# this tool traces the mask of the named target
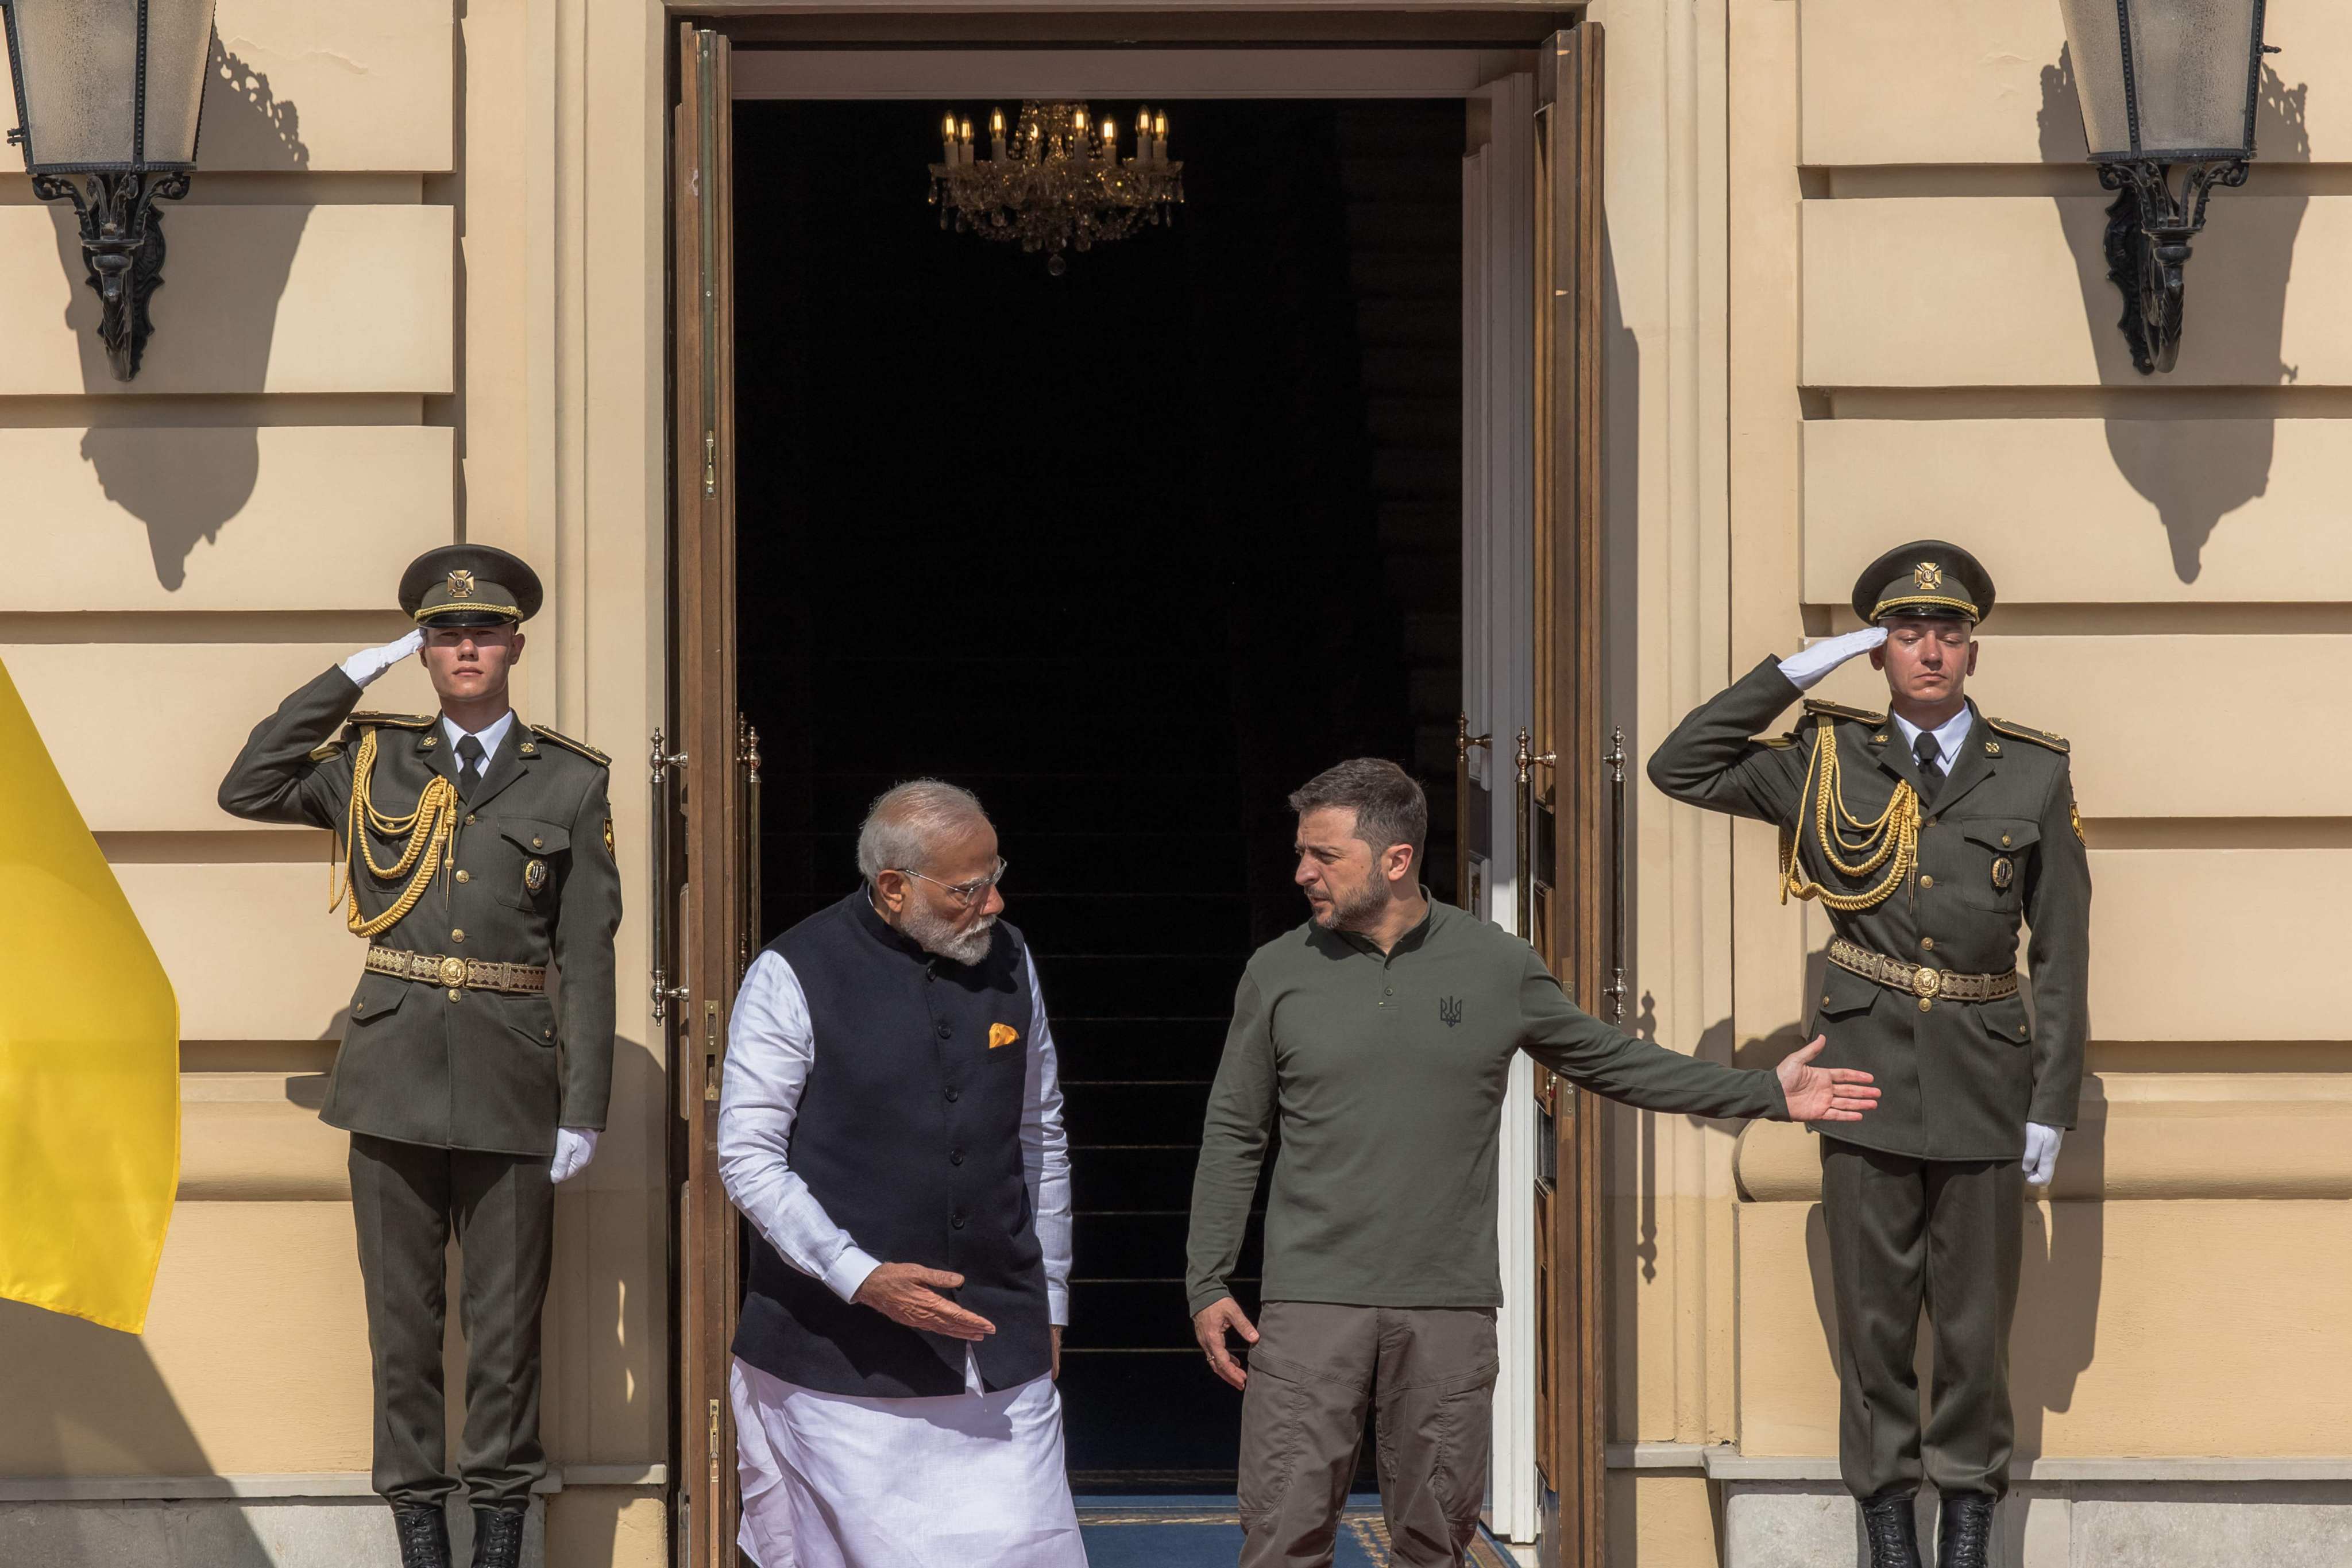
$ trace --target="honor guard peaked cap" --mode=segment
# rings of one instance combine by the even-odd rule
[[[402,576],[398,595],[399,605],[419,625],[479,626],[528,620],[540,609],[544,593],[539,577],[528,564],[511,553],[485,544],[452,544],[427,551],[410,564]]]
[[[1852,606],[1865,626],[1894,616],[1958,617],[1982,623],[1995,603],[1995,586],[1980,563],[1966,550],[1943,541],[1924,540],[1904,544],[1878,558],[1859,575],[1853,591]]]

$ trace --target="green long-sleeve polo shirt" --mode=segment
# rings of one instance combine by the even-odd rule
[[[1527,942],[1458,910],[1433,901],[1428,917],[1385,954],[1366,939],[1307,923],[1259,949],[1246,967],[1209,1105],[1192,1195],[1186,1284],[1194,1313],[1227,1294],[1269,1136],[1278,1123],[1282,1134],[1266,1217],[1263,1299],[1386,1307],[1495,1307],[1502,1302],[1496,1225],[1497,1136],[1510,1060],[1519,1049],[1586,1089],[1649,1110],[1717,1117],[1787,1117],[1776,1075],[1717,1066],[1620,1033],[1573,1006]]]

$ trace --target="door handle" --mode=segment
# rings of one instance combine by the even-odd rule
[[[1528,730],[1521,726],[1517,737],[1515,832],[1516,843],[1517,897],[1520,934],[1533,944],[1535,941],[1535,914],[1534,862],[1538,802],[1532,781],[1534,768],[1556,766],[1556,752],[1533,752]]]
[[[1492,732],[1474,736],[1470,734],[1466,710],[1458,716],[1456,750],[1455,811],[1456,904],[1474,915],[1479,914],[1477,891],[1472,873],[1472,816],[1473,791],[1469,756],[1472,747],[1491,749]]]
[[[689,760],[686,752],[669,752],[665,731],[658,726],[651,731],[648,760],[651,792],[651,817],[653,905],[650,925],[652,968],[650,990],[651,1017],[656,1024],[666,1022],[670,1002],[685,1000],[688,994],[687,987],[669,985],[668,965],[671,962],[669,920],[673,898],[671,835],[676,773]]]

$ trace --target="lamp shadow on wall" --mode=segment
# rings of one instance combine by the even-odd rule
[[[78,283],[66,318],[79,344],[84,390],[91,394],[141,393],[159,384],[240,395],[263,391],[278,305],[309,212],[304,205],[236,205],[235,257],[199,258],[186,239],[185,204],[159,205],[170,253],[151,310],[154,324],[140,381],[116,383],[96,333],[100,306],[94,292]],[[146,527],[157,581],[169,593],[184,587],[190,554],[239,514],[254,492],[258,468],[258,433],[248,421],[200,428],[127,427],[100,421],[86,432],[80,447],[109,499]],[[277,98],[268,79],[214,40],[198,156],[244,171],[299,172],[310,164],[296,104]],[[58,228],[61,264],[79,280],[84,269],[76,231],[68,221]],[[211,299],[171,285],[209,262],[209,276],[226,285]],[[191,195],[203,198],[207,176],[200,167]],[[212,362],[199,376],[187,372],[200,358]],[[98,420],[106,422],[115,410],[100,407]]]
[[[2294,383],[2299,371],[2281,359],[2286,288],[2306,197],[2263,193],[2263,163],[2311,162],[2311,142],[2306,120],[2307,83],[2290,87],[2265,63],[2257,110],[2256,143],[2260,151],[2248,191],[2259,201],[2220,191],[2189,265],[2182,363],[2204,385],[2267,386]],[[2179,581],[2191,584],[2200,574],[2204,547],[2223,518],[2265,492],[2273,458],[2275,420],[2261,417],[2204,420],[2192,441],[2181,441],[2178,421],[2108,416],[2104,423],[2112,457],[2126,479],[2156,508]],[[2104,209],[2078,199],[2055,203],[2075,262],[2104,387],[2164,385],[2163,379],[2138,375],[2117,325],[2123,298],[2107,276]],[[2040,142],[2044,162],[2063,165],[2086,157],[2070,51],[2063,46],[2057,62],[2041,72]]]

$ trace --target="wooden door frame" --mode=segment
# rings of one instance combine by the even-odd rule
[[[794,5],[709,4],[669,8],[680,50],[672,59],[672,81],[681,89],[697,23],[726,37],[761,47],[736,57],[736,81],[719,122],[735,97],[895,98],[934,96],[943,89],[906,74],[924,58],[983,51],[1003,62],[1016,51],[1077,68],[1109,53],[1068,48],[1028,53],[1023,45],[1102,42],[1122,55],[1151,57],[1159,82],[1192,76],[1200,58],[1266,48],[1280,49],[1292,71],[1278,89],[1217,92],[1195,85],[1154,85],[1149,91],[1200,97],[1296,97],[1459,96],[1474,101],[1491,88],[1507,50],[1531,70],[1544,60],[1530,46],[1577,17],[1580,7],[1431,6],[1383,12],[1244,12],[1175,8],[1150,15],[1045,3],[1013,12],[975,5],[916,18],[872,10],[829,12]],[[677,1562],[691,1568],[725,1561],[720,1543],[731,1542],[734,1449],[731,1418],[719,1379],[715,1435],[709,1394],[695,1394],[688,1357],[717,1344],[721,1366],[736,1309],[735,1216],[720,1194],[699,1230],[689,1221],[697,1197],[716,1194],[715,1150],[709,1125],[698,1128],[696,1103],[717,1071],[724,1051],[724,1023],[737,974],[710,952],[689,958],[688,996],[668,1055],[679,1090],[679,1127],[680,1242],[676,1250],[681,1275],[672,1283],[679,1357],[673,1489],[691,1496],[690,1477],[709,1489],[709,1464],[718,1463],[725,1535],[718,1535],[708,1510],[690,1521],[694,1547],[708,1547],[717,1555],[688,1555],[683,1540]],[[703,493],[699,462],[702,430],[677,342],[673,343],[670,551],[674,568],[670,713],[703,716],[675,740],[689,760],[683,768],[693,790],[697,756],[740,761],[740,742],[734,731],[732,384],[734,339],[730,317],[719,338],[721,400],[715,493]],[[833,68],[855,65],[861,52],[836,47],[869,41],[887,48],[894,81],[814,91],[745,91],[743,77],[762,77],[777,47],[804,42],[835,44],[826,62]],[[1562,1134],[1563,1164],[1580,1171],[1585,1201],[1570,1213],[1552,1212],[1555,1232],[1581,1267],[1587,1300],[1599,1301],[1600,1116],[1580,1114]],[[758,921],[758,910],[745,905],[744,878],[730,860],[723,876],[688,889],[689,928],[698,913],[714,933],[730,910],[738,926]],[[689,200],[678,176],[681,122],[673,119],[670,134],[673,328],[678,324],[681,280],[694,276],[696,248],[680,218]],[[1400,44],[1450,57],[1444,64],[1421,75],[1390,68],[1370,81],[1321,72],[1316,66],[1341,57],[1381,58],[1392,68]],[[1595,1436],[1591,1450],[1593,1466],[1600,1465],[1600,1370],[1596,1352],[1571,1358],[1582,1371],[1571,1388],[1594,1391],[1585,1417]],[[1572,983],[1580,1000],[1596,995],[1601,955],[1581,939]],[[715,816],[730,836],[742,831],[740,773],[719,789],[726,800]],[[1512,809],[1507,755],[1497,749],[1494,801],[1496,816],[1507,820]],[[1594,615],[1579,616],[1591,660],[1598,658],[1597,571],[1581,578],[1597,602]],[[728,623],[722,638],[695,634],[721,599]],[[968,72],[957,77],[954,96],[984,95],[1002,87],[973,80]],[[709,522],[723,514],[728,547],[723,552],[709,552]],[[1533,1467],[1524,1439],[1506,1442],[1497,1435],[1497,1458],[1512,1453]],[[1097,96],[1119,96],[1118,83],[1072,89]],[[722,249],[731,245],[731,211],[719,212]],[[1588,1485],[1599,1540],[1600,1477]],[[1596,421],[1581,437],[1596,456],[1600,434]],[[1596,100],[1590,164],[1599,167]],[[697,1293],[691,1277],[709,1282],[715,1271],[719,1289]],[[1575,1313],[1578,1325],[1598,1324],[1597,1310]],[[708,1257],[708,1271],[690,1267],[690,1254]],[[1594,478],[1591,517],[1598,517],[1598,478]],[[1562,1315],[1537,1312],[1559,1330]],[[1578,921],[1577,930],[1598,933],[1598,925]],[[1494,733],[1507,736],[1499,710]],[[1481,50],[1490,57],[1483,68],[1473,63]],[[691,811],[684,837],[696,838]],[[1573,885],[1598,897],[1580,876]],[[1584,1128],[1593,1130],[1589,1142],[1576,1142]],[[1507,889],[1498,878],[1495,891],[1499,901]],[[1579,472],[1597,472],[1597,463],[1580,467]],[[1528,1103],[1532,1091],[1523,1089],[1519,1103]],[[1550,1418],[1541,1412],[1528,1425]]]

